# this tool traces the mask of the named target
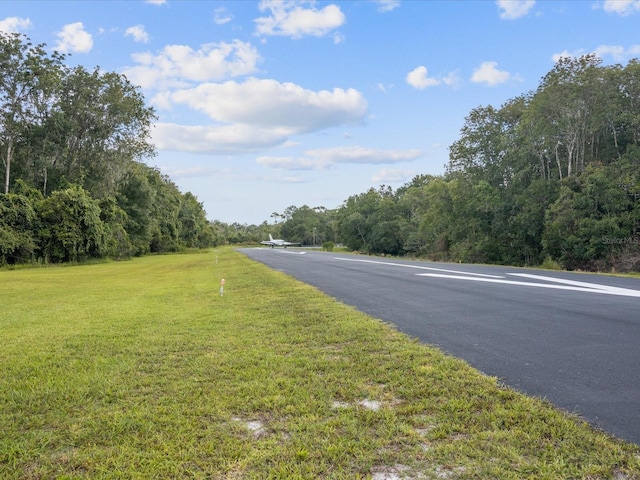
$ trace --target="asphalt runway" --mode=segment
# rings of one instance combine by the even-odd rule
[[[251,248],[239,250],[249,257],[315,287],[329,295],[372,316],[393,324],[402,332],[464,360],[482,372],[500,378],[504,383],[529,395],[545,398],[560,408],[579,415],[591,424],[623,439],[640,445],[640,279],[504,267],[410,261],[296,249]]]

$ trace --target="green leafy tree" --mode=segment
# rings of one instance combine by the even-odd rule
[[[181,205],[181,194],[173,182],[166,176],[162,174],[156,169],[147,168],[147,175],[149,184],[154,192],[154,200],[151,206],[151,236],[150,251],[153,253],[162,253],[179,251],[182,245],[180,241],[181,229],[179,217]]]
[[[63,262],[75,262],[103,256],[105,249],[105,236],[104,225],[100,217],[100,208],[97,201],[92,199],[86,190],[77,185],[70,185],[67,189],[55,191],[48,197],[42,200],[37,207],[37,213],[41,223],[41,228],[39,232],[39,240],[43,258],[54,263]]]
[[[353,250],[362,250],[368,253],[400,254],[404,252],[403,248],[405,231],[409,224],[403,209],[398,206],[398,201],[391,188],[383,185],[377,190],[372,188],[368,192],[350,197],[336,212],[336,223],[338,235],[346,246]]]
[[[100,211],[100,218],[104,225],[105,238],[104,243],[104,256],[116,259],[124,259],[129,258],[136,253],[134,246],[126,229],[127,221],[127,214],[123,209],[119,207],[114,197],[109,197],[99,201]]]
[[[55,130],[60,136],[55,140],[59,148],[54,164],[68,180],[81,184],[99,199],[114,194],[117,185],[128,173],[131,161],[139,161],[154,155],[154,148],[149,142],[151,122],[156,118],[152,108],[146,107],[143,96],[124,76],[114,73],[101,73],[98,68],[90,72],[81,67],[75,67],[64,76],[61,87],[60,98],[57,105],[60,115],[55,118]]]
[[[178,216],[180,224],[180,242],[187,247],[206,248],[204,247],[215,246],[216,242],[213,228],[211,226],[206,217],[206,213],[203,206],[191,192],[188,192],[182,196],[180,204],[180,210]]]
[[[125,175],[118,188],[116,194],[117,205],[126,213],[125,222],[125,229],[130,239],[135,255],[149,254],[152,235],[152,211],[156,193],[153,188],[146,173],[149,167],[141,164],[134,164]]]
[[[23,34],[7,34],[0,31],[0,150],[5,172],[4,193],[9,193],[11,182],[11,170],[18,143],[33,124],[37,125],[48,109],[56,86],[51,80],[61,68],[61,63],[64,57],[56,53],[50,56],[46,53],[44,45],[33,45]]]
[[[321,244],[327,240],[333,240],[330,215],[326,209],[322,207],[318,207],[312,208],[304,204],[302,207],[289,207],[287,211],[290,217],[281,224],[281,235],[289,241],[300,243],[306,245],[316,245]]]
[[[583,176],[564,181],[558,198],[546,212],[545,227],[542,240],[546,253],[560,262],[567,269],[601,270],[610,267],[621,248],[629,243],[637,224],[635,217],[636,206],[634,200],[620,185],[619,164],[604,166],[595,164],[590,166]]]
[[[15,194],[0,194],[0,265],[9,264],[24,263],[32,261],[35,257],[36,243],[34,236],[38,223],[36,214],[28,197]]]

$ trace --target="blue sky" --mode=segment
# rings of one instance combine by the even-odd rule
[[[289,205],[334,208],[351,196],[385,184],[397,189],[418,174],[443,174],[449,147],[458,137],[466,115],[476,106],[499,106],[512,97],[534,90],[559,57],[597,52],[605,64],[625,63],[640,56],[640,0],[503,0],[435,1],[406,0],[296,1],[292,0],[232,1],[145,0],[5,1],[0,2],[0,31],[25,33],[32,41],[71,54],[67,63],[122,73],[141,88],[149,105],[153,105],[159,117],[152,134],[159,155],[149,163],[168,175],[183,192],[191,191],[203,203],[209,219],[252,224],[273,223],[272,212],[282,213]]]

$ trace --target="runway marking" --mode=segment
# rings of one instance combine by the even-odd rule
[[[530,287],[553,289],[621,296],[634,297],[640,297],[640,291],[636,290],[592,283],[569,280],[546,276],[523,273],[506,273],[506,275],[492,275],[422,266],[382,261],[334,257],[336,260],[384,265],[431,271],[445,273],[418,273],[417,276],[447,279],[472,281]],[[537,280],[537,282],[511,280],[506,276],[512,276]],[[539,283],[541,282],[552,282],[550,283]]]
[[[507,277],[497,278],[486,278],[470,277],[455,275],[447,275],[431,273],[424,273],[416,275],[440,278],[462,280],[515,285],[521,286],[565,290],[592,293],[634,297],[640,297],[640,291],[597,284],[559,279],[551,277],[540,276],[528,274],[509,273],[506,275],[511,275],[540,280],[548,281],[557,283],[541,283],[512,280],[508,280]]]
[[[257,250],[264,251],[270,251],[287,254],[302,255],[306,254],[308,252],[304,251],[293,251],[285,249],[281,249],[268,247],[259,247],[255,249]]]
[[[504,277],[495,275],[472,273],[468,272],[444,269],[429,267],[388,262],[371,260],[357,259],[351,259],[338,257],[334,257],[334,259],[344,261],[366,263],[385,265],[402,267],[416,269],[444,272],[459,274],[464,275],[470,275],[482,277],[493,278],[504,278]]]

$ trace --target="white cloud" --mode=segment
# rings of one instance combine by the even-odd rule
[[[526,16],[535,4],[535,0],[496,0],[496,3],[500,11],[500,18],[507,20],[511,20]]]
[[[506,71],[497,69],[497,62],[483,62],[480,67],[474,70],[471,79],[472,82],[477,83],[483,83],[489,86],[493,86],[504,83],[511,79],[512,77],[510,73]]]
[[[584,54],[584,50],[579,50],[572,52],[570,52],[566,50],[563,51],[558,53],[553,54],[552,57],[553,62],[556,63],[563,58],[576,58]]]
[[[594,52],[598,57],[603,58],[606,56],[611,56],[614,60],[621,61],[625,56],[625,51],[624,47],[620,46],[606,45],[600,45]]]
[[[391,11],[399,7],[400,5],[400,0],[371,0],[375,3],[378,4],[378,11],[383,12],[383,13]]]
[[[456,72],[451,72],[446,76],[442,78],[442,83],[443,83],[448,86],[456,87],[459,86],[459,85],[461,81],[459,77]]]
[[[149,36],[145,30],[144,26],[139,24],[131,27],[127,28],[125,32],[125,36],[131,36],[136,42],[149,43]]]
[[[610,57],[617,62],[621,62],[640,55],[640,43],[626,48],[619,45],[599,45],[592,53],[603,59],[606,57]],[[577,58],[586,54],[585,50],[581,49],[571,52],[566,50],[552,55],[552,59],[554,63],[563,58]]]
[[[411,161],[415,160],[423,155],[422,151],[416,149],[408,150],[385,150],[356,146],[330,148],[307,150],[302,158],[263,156],[256,159],[257,163],[272,168],[283,170],[321,170],[339,164],[390,164]]]
[[[281,132],[239,124],[222,126],[210,125],[191,126],[160,122],[156,123],[152,131],[152,141],[159,150],[170,150],[194,153],[219,154],[228,154],[232,155],[255,152],[281,144],[286,140],[286,136]]]
[[[433,78],[429,78],[427,69],[423,66],[419,66],[407,74],[406,79],[407,83],[415,88],[420,89],[424,89],[430,86],[436,86],[440,84],[439,80]]]
[[[454,87],[459,85],[460,81],[458,75],[454,72],[452,72],[443,77],[436,78],[430,77],[427,68],[423,66],[419,66],[407,74],[406,79],[407,83],[415,88],[421,90],[433,86],[437,86],[443,84]]]
[[[238,123],[257,126],[270,129],[280,129],[287,134],[311,132],[338,125],[361,122],[367,112],[367,103],[361,93],[353,89],[340,89],[313,91],[305,89],[293,83],[281,83],[274,80],[250,78],[241,84],[231,80],[224,83],[206,83],[190,89],[179,90],[171,94],[170,98],[174,103],[186,105],[195,110],[201,111],[217,121],[227,123]]]
[[[255,19],[257,35],[272,36],[287,36],[297,39],[308,35],[320,37],[343,25],[346,19],[339,6],[332,4],[328,5],[320,10],[314,7],[315,2],[311,0],[262,0],[259,5],[260,11],[269,11],[270,16]],[[303,7],[310,4],[310,8]]]
[[[609,13],[614,13],[623,16],[629,15],[640,11],[640,0],[605,0],[603,6],[604,10]]]
[[[0,32],[11,33],[20,33],[32,27],[31,19],[26,18],[12,17],[8,17],[3,20],[0,20]]]
[[[343,90],[337,88],[331,91],[311,91],[290,83],[280,83],[274,80],[261,80],[252,78],[242,83],[230,81],[221,84],[205,83],[194,88],[161,93],[154,99],[165,106],[183,105],[206,114],[212,119],[212,125],[187,126],[168,123],[158,123],[153,134],[153,140],[158,149],[215,154],[235,154],[258,151],[277,145],[286,146],[291,135],[313,132],[335,126],[361,122],[366,113],[367,104],[362,95],[354,89]]]
[[[93,48],[93,40],[91,35],[84,30],[84,25],[80,22],[76,22],[76,23],[65,25],[62,30],[56,34],[59,39],[55,49],[63,53],[71,52],[82,53],[87,53]]]
[[[261,156],[256,159],[256,163],[271,168],[282,170],[317,170],[325,168],[329,165],[321,162],[315,159],[305,158],[283,157],[269,156]]]
[[[335,163],[362,164],[388,164],[408,161],[412,161],[420,157],[423,153],[419,149],[405,150],[386,150],[376,149],[358,146],[346,146],[321,149],[308,150],[306,154],[312,157]]]
[[[621,46],[609,45],[602,45],[596,48],[594,52],[597,55],[601,58],[603,58],[607,56],[611,56],[615,61],[621,62],[640,55],[640,44],[636,44],[626,48]]]
[[[196,82],[216,80],[254,73],[257,69],[256,65],[260,61],[260,57],[256,49],[249,43],[236,40],[230,43],[204,44],[197,51],[186,45],[167,45],[159,54],[143,53],[133,54],[132,59],[139,64],[125,69],[124,73],[132,82],[145,88],[152,88],[172,86],[184,87],[190,82]]]
[[[333,37],[334,44],[338,44],[343,42],[345,40],[345,36],[339,32],[334,32]]]
[[[405,170],[397,169],[383,168],[375,174],[372,178],[372,182],[375,183],[389,184],[392,183],[405,183],[415,177],[417,171],[413,170]]]
[[[167,3],[167,0],[145,0],[145,3],[156,5],[162,5]]]
[[[219,7],[214,10],[214,22],[218,25],[223,25],[229,22],[233,19],[232,15],[228,13],[225,7]]]

